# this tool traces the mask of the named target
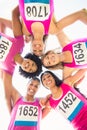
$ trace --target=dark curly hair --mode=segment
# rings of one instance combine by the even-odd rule
[[[43,75],[47,73],[50,74],[51,74],[55,81],[57,87],[58,86],[59,87],[63,82],[63,80],[59,79],[53,72],[49,71],[46,71],[42,73],[41,76],[41,81],[43,86],[43,84],[42,79]]]
[[[20,65],[19,70],[20,75],[24,76],[26,78],[32,78],[36,76],[40,76],[39,75],[42,71],[42,64],[41,59],[37,56],[33,54],[29,53],[25,55],[24,58],[29,59],[30,59],[36,63],[38,70],[37,68],[36,72],[31,73],[24,71],[21,67]]]

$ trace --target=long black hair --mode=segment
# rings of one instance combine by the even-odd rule
[[[24,76],[26,78],[32,78],[36,76],[40,76],[39,75],[42,71],[42,64],[41,59],[37,56],[33,54],[29,53],[27,54],[26,54],[24,58],[29,59],[30,59],[36,63],[37,67],[37,68],[36,72],[31,73],[29,72],[24,71],[21,67],[20,65],[19,70],[20,75]]]
[[[58,86],[59,87],[63,82],[63,80],[59,79],[53,72],[49,71],[46,71],[42,73],[41,76],[41,81],[43,86],[43,84],[42,79],[43,75],[47,73],[51,74],[55,81],[57,87]]]

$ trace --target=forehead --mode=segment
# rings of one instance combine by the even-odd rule
[[[44,73],[42,77],[42,78],[48,76],[48,75],[53,76],[49,73]]]
[[[31,59],[27,59],[29,62],[34,63],[36,62]]]

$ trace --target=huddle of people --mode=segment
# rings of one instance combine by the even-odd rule
[[[70,25],[79,20],[85,24],[87,24],[87,10],[83,9],[73,13],[65,17],[58,21],[57,22],[54,13],[54,7],[53,0],[37,0],[33,1],[29,0],[19,0],[19,5],[12,10],[12,20],[8,20],[0,17],[0,76],[3,82],[4,89],[5,93],[6,102],[7,102],[8,109],[11,115],[11,119],[7,130],[40,130],[40,123],[41,119],[45,117],[49,113],[52,108],[61,113],[66,119],[70,121],[70,122],[76,130],[87,130],[87,101],[86,99],[77,88],[78,84],[82,81],[85,76],[87,69],[87,38],[83,38],[75,40],[70,40],[63,30],[66,27]],[[24,98],[15,88],[12,82],[12,78],[15,70],[16,65],[19,65],[19,74],[25,78],[29,78],[29,81],[27,85],[27,92]],[[58,38],[61,48],[61,52],[59,49],[53,50],[49,50],[45,54],[46,42],[50,34],[54,35]],[[50,90],[51,94],[43,98],[36,98],[35,95],[38,90],[41,84],[46,88]],[[23,57],[22,54],[25,43],[31,44],[30,52]],[[58,78],[51,70],[58,70],[58,68],[62,70],[63,79]],[[8,28],[12,29],[14,37],[12,37],[6,34],[6,29]],[[43,66],[44,67],[49,70],[43,72]],[[39,78],[40,75],[40,80]]]

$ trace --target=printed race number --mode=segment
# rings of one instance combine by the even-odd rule
[[[70,120],[73,119],[73,115],[75,116],[78,113],[78,111],[76,111],[75,113],[74,112],[77,109],[77,110],[80,110],[83,104],[79,98],[75,96],[72,92],[69,92],[63,98],[60,102],[57,107],[56,110],[60,111],[65,118]],[[80,103],[82,103],[81,106]],[[79,108],[79,109],[78,109]],[[74,114],[73,113],[74,113]],[[71,115],[72,115],[72,116]]]
[[[28,105],[20,105],[18,108],[16,118],[16,120],[22,120],[31,121],[29,120],[33,121],[37,121],[38,119],[38,107],[34,106],[30,105],[32,106]]]
[[[31,107],[25,106],[26,107],[21,106],[19,109],[19,114],[21,117],[22,113],[24,116],[30,115],[28,116],[37,116],[37,107],[29,106]]]
[[[67,96],[65,96],[63,100],[61,102],[59,106],[59,110],[60,108],[65,114],[68,107],[69,109],[72,104],[73,106],[74,101],[76,100],[76,95],[75,97],[72,93],[68,93]]]
[[[33,20],[42,21],[48,19],[50,13],[50,9],[49,4],[39,3],[25,3],[24,7],[26,8],[24,9],[26,20]]]
[[[0,61],[4,61],[6,58],[12,45],[12,42],[10,41],[6,38],[2,36],[0,36]]]
[[[82,65],[87,63],[87,49],[86,45],[87,43],[83,42],[79,43],[81,42],[74,44],[73,47],[73,53],[76,65]]]

